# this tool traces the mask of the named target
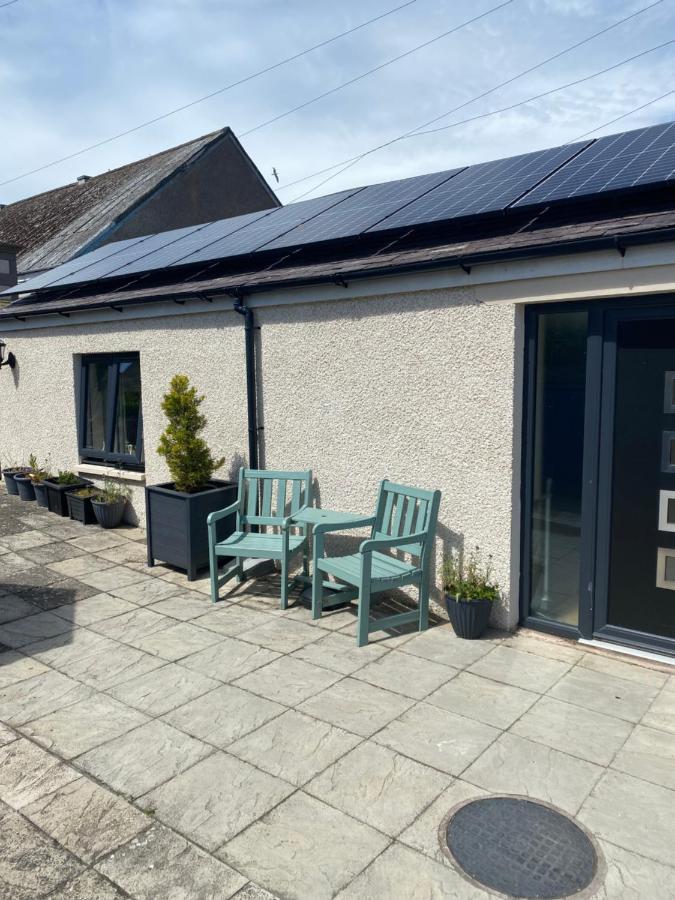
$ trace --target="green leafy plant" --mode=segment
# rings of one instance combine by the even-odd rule
[[[97,495],[97,489],[93,487],[86,487],[73,492],[74,496],[85,499],[88,498],[95,498]]]
[[[44,464],[40,465],[35,454],[31,454],[29,458],[29,465],[30,471],[28,475],[31,481],[39,484],[47,480],[51,479],[50,465],[49,460],[45,460]]]
[[[131,493],[129,488],[120,484],[113,480],[106,478],[102,489],[100,488],[93,489],[93,498],[97,503],[114,504],[124,501],[125,502],[130,499]]]
[[[457,600],[487,600],[494,601],[499,598],[499,585],[492,577],[492,556],[488,555],[486,565],[482,564],[480,547],[476,546],[471,552],[466,563],[457,551],[451,551],[444,557],[442,573],[444,592]]]
[[[81,479],[76,474],[71,471],[65,470],[59,470],[56,480],[57,483],[64,485],[70,485],[74,484],[79,483]]]
[[[162,408],[168,420],[168,424],[160,439],[157,450],[159,454],[165,457],[176,490],[189,493],[197,491],[207,485],[215,471],[224,464],[224,458],[215,459],[207,444],[199,435],[208,422],[199,409],[205,398],[197,394],[196,388],[190,385],[188,377],[182,374],[177,374],[172,378],[169,391],[165,395],[162,402]]]

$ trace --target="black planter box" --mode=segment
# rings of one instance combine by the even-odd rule
[[[73,484],[61,484],[47,480],[43,482],[47,489],[48,506],[49,510],[63,517],[69,517],[69,512],[66,494],[69,492],[78,490],[91,484],[91,482],[81,480]]]
[[[493,600],[456,600],[452,595],[446,595],[445,601],[449,619],[457,636],[464,639],[474,640],[480,638],[487,627],[489,619]]]
[[[190,494],[176,491],[171,483],[146,487],[146,515],[148,566],[153,566],[156,559],[187,571],[189,581],[195,580],[198,571],[209,565],[207,518],[210,513],[225,508],[237,500],[237,484],[213,479],[206,490]],[[222,541],[233,532],[235,527],[235,514],[217,522],[217,539]]]
[[[78,497],[73,491],[65,492],[70,518],[80,522],[85,525],[93,524],[96,522],[96,518],[90,497]]]

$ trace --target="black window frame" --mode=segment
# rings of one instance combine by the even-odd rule
[[[78,421],[78,451],[82,462],[117,465],[144,472],[143,420],[142,399],[142,378],[141,382],[141,397],[136,438],[136,454],[127,454],[85,446],[87,430],[87,401],[89,386],[89,365],[93,363],[108,365],[108,378],[105,417],[106,427],[105,443],[107,447],[113,447],[119,386],[120,364],[127,362],[138,362],[140,372],[140,355],[137,351],[128,353],[84,354],[80,357],[80,381]]]

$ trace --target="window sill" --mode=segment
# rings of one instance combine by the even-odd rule
[[[77,472],[82,475],[88,475],[97,476],[103,478],[109,478],[115,480],[145,484],[146,478],[144,472],[114,467],[103,466],[87,463],[80,463],[77,468]]]

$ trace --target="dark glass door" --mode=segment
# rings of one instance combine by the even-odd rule
[[[668,639],[675,638],[675,319],[655,318],[614,321],[612,338],[615,346],[611,462],[611,486],[609,503],[608,570],[606,600],[599,611],[602,619],[595,627],[625,630]]]

